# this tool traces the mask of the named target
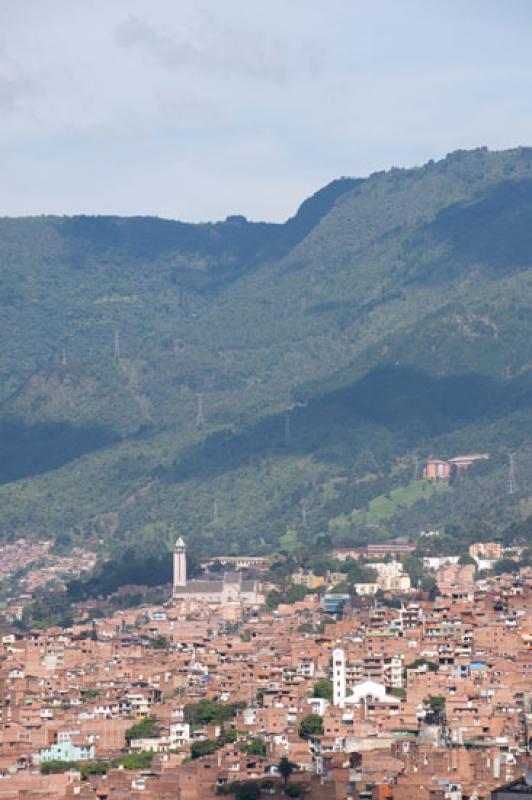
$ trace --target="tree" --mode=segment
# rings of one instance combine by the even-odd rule
[[[423,701],[430,707],[430,711],[434,718],[434,722],[440,723],[445,714],[445,703],[446,705],[445,697],[440,695],[434,696],[430,695]]]
[[[507,573],[514,573],[519,570],[519,566],[517,562],[512,559],[504,558],[499,560],[495,563],[493,567],[493,571],[495,575],[499,575]]]
[[[284,755],[280,760],[277,768],[283,780],[283,784],[286,789],[289,778],[296,768],[296,764],[292,762]]]
[[[259,784],[254,781],[245,781],[237,783],[234,793],[235,800],[258,800],[261,793]]]
[[[428,593],[430,601],[436,598],[438,591],[438,587],[436,581],[433,576],[429,575],[425,575],[421,581],[421,590]]]
[[[315,575],[324,576],[326,575],[327,571],[333,569],[334,563],[329,557],[320,554],[312,556],[306,559],[304,564],[305,568],[311,570]]]
[[[332,702],[333,698],[333,687],[332,682],[326,679],[321,679],[315,682],[313,692],[313,696],[317,698],[322,698]]]
[[[426,700],[427,703],[433,711],[441,712],[445,709],[446,701],[444,696],[439,695],[435,696],[430,695]]]
[[[92,688],[88,688],[81,691],[81,699],[85,702],[98,698],[100,695],[100,691]]]
[[[241,702],[231,703],[221,703],[210,700],[202,700],[197,703],[189,704],[185,705],[184,714],[185,722],[197,726],[213,723],[218,724],[222,724],[233,718],[239,709],[245,707],[245,703]]]
[[[299,625],[297,629],[298,633],[313,633],[314,631],[314,627],[312,623],[308,622]]]
[[[223,746],[223,741],[205,739],[193,743],[191,747],[191,757],[193,760],[198,759],[207,755],[211,755]]]
[[[125,732],[125,738],[128,745],[129,746],[132,740],[157,737],[159,734],[159,729],[155,717],[149,716],[130,727]]]
[[[77,768],[76,762],[71,762],[60,760],[51,760],[41,764],[40,770],[42,774],[56,774],[65,772]]]
[[[305,740],[314,736],[318,736],[323,735],[323,721],[322,717],[316,714],[308,714],[301,722],[299,729],[299,736]]]
[[[96,761],[94,762],[79,762],[76,766],[79,770],[83,781],[90,775],[103,775],[107,773],[109,769],[109,762],[101,761]]]
[[[285,788],[285,792],[287,796],[295,798],[303,796],[304,790],[301,785],[292,785]]]
[[[424,568],[422,560],[414,555],[408,555],[403,561],[403,568],[410,578],[412,582],[412,585],[417,586],[424,576]]]
[[[406,669],[416,669],[422,666],[426,666],[429,671],[435,672],[439,670],[439,665],[436,663],[428,660],[424,658],[417,658],[412,662],[406,665]]]
[[[249,755],[254,755],[264,757],[266,754],[266,743],[264,739],[260,737],[256,737],[250,740],[244,747],[245,752]]]
[[[293,604],[294,603],[303,600],[309,590],[302,586],[296,585],[291,585],[286,591],[282,593],[276,590],[271,590],[266,597],[266,604],[269,609],[274,609],[281,603]]]
[[[149,767],[154,759],[154,752],[139,752],[137,753],[133,753],[116,760],[112,762],[112,766],[123,766],[124,769],[145,769]]]
[[[398,697],[402,699],[406,699],[407,695],[406,689],[401,687],[394,687],[390,689],[390,694],[391,694]]]

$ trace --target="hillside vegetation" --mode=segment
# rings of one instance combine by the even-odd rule
[[[326,533],[338,544],[416,535],[422,529],[442,528],[459,537],[492,535],[506,529],[530,531],[524,521],[532,512],[532,324],[532,148],[495,153],[482,150],[456,153],[421,168],[378,173],[364,180],[339,179],[317,193],[284,225],[248,222],[243,216],[198,226],[151,218],[50,217],[0,220],[0,311],[4,335],[0,342],[0,441],[0,532],[4,540],[22,535],[87,541],[104,554],[118,555],[132,545],[141,553],[161,556],[179,531],[197,555],[226,551],[270,552],[289,539],[303,545]],[[419,481],[424,460],[431,454],[445,457],[476,450],[490,452],[490,460],[471,468],[454,486],[435,489]],[[518,492],[506,492],[509,451],[518,467]]]

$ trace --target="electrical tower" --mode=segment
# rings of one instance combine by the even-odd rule
[[[452,303],[454,298],[454,287],[450,284],[447,288],[447,301],[448,303]]]
[[[198,429],[202,428],[205,422],[204,410],[203,401],[203,395],[198,393],[197,403],[196,426]]]
[[[509,453],[508,457],[509,461],[508,479],[507,486],[507,490],[510,495],[516,492],[518,487],[517,482],[515,463],[513,454]]]
[[[114,361],[118,361],[120,357],[120,339],[119,330],[115,328],[114,337]]]
[[[286,447],[289,444],[291,431],[290,430],[290,413],[285,411],[284,418],[284,443]]]
[[[63,367],[67,367],[67,352],[66,345],[63,345],[61,359],[61,363]]]
[[[218,501],[214,499],[213,508],[213,523],[216,524],[219,522],[219,512]]]

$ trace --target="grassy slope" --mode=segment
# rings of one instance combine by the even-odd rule
[[[529,241],[531,154],[526,151],[461,153],[420,170],[384,172],[339,193],[295,234],[262,229],[220,253],[210,228],[177,254],[175,240],[150,250],[142,237],[118,246],[97,231],[67,231],[47,220],[20,221],[3,236],[3,277],[12,292],[1,319],[14,330],[13,345],[3,350],[4,425],[23,424],[27,441],[47,441],[43,423],[67,422],[80,434],[78,459],[73,460],[70,431],[59,440],[59,456],[39,474],[0,486],[0,520],[4,531],[53,532],[70,527],[120,548],[125,541],[170,541],[177,529],[188,535],[198,549],[268,549],[287,528],[298,527],[303,541],[356,508],[371,508],[341,530],[343,537],[378,536],[471,516],[484,509],[492,522],[518,519],[522,498],[504,496],[505,451],[516,449],[524,475],[529,469],[530,296],[532,281]],[[493,467],[449,493],[410,500],[413,463],[431,453],[450,454],[472,447],[494,451]],[[194,428],[196,394],[202,392],[208,421],[200,432]],[[113,363],[113,329],[120,328],[123,358]],[[283,410],[292,407],[296,397],[309,405],[292,409],[288,439]],[[97,421],[111,439],[96,442],[90,426]],[[394,500],[377,514],[381,497],[389,492]],[[65,338],[69,360],[66,367],[58,362]],[[17,430],[9,430],[13,453],[19,445]],[[444,376],[467,374],[451,383],[440,383]],[[218,503],[219,521],[212,521],[214,500]],[[368,533],[365,523],[382,525]],[[99,444],[89,453],[86,440]]]

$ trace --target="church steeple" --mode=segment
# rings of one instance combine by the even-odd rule
[[[186,569],[186,545],[181,535],[176,541],[174,549],[173,562],[173,586],[174,594],[176,594],[177,590],[186,586],[187,582]]]

